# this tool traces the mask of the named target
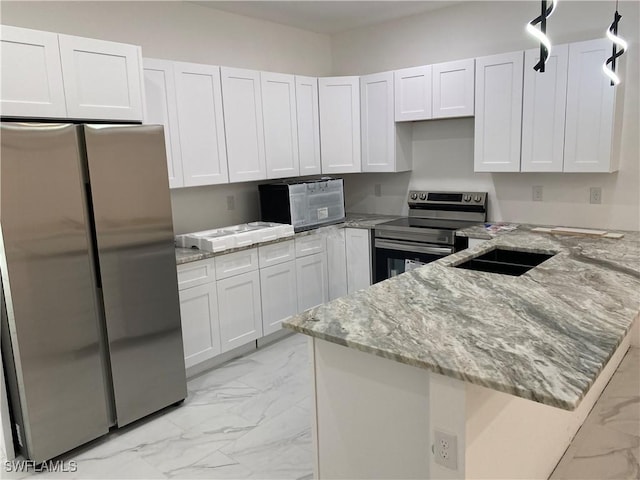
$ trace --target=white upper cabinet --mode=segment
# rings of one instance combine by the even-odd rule
[[[141,53],[140,47],[131,45],[59,34],[60,53],[64,79],[64,87],[68,117],[82,119],[103,119],[140,121],[143,116],[142,108]]]
[[[520,172],[521,123],[522,117],[523,58],[524,54],[520,51],[511,53],[476,58],[475,109],[474,156],[474,171],[479,172]]]
[[[611,172],[617,170],[617,163],[612,163],[612,138],[616,87],[611,86],[609,80],[602,71],[602,65],[611,54],[611,42],[603,39],[569,44],[569,65],[567,93],[565,139],[564,172]]]
[[[179,138],[181,153],[184,186],[194,186],[227,183],[229,179],[227,164],[227,153],[225,141],[220,74],[220,67],[180,62],[173,63],[176,92]]]
[[[300,175],[315,175],[321,173],[320,152],[320,137],[318,103],[318,83],[317,78],[313,77],[295,76],[296,88],[296,100],[298,129],[298,146]]]
[[[300,174],[298,150],[298,133],[296,105],[295,79],[293,75],[264,72],[260,72],[264,129],[264,135],[267,178],[271,179],[296,176]]]
[[[426,120],[432,118],[432,66],[428,65],[397,70],[394,72],[395,82],[395,122],[407,121]]]
[[[260,72],[251,70],[223,67],[221,69],[224,112],[224,119],[230,182],[242,182],[266,179],[265,143],[264,138],[263,117],[260,78]]]
[[[474,88],[475,58],[436,64],[432,65],[433,109],[432,118],[439,118],[473,116],[474,112]]]
[[[0,31],[1,48],[0,53],[1,62],[0,105],[2,115],[47,118],[66,118],[66,109],[62,71],[57,34],[3,25]]]
[[[359,77],[355,76],[347,77],[327,77],[318,79],[319,89],[320,135],[322,173],[328,174],[361,172],[360,131],[360,108]]]
[[[409,155],[404,154],[411,151],[410,136],[408,144],[402,149],[400,143],[405,137],[399,132],[396,136],[396,126],[394,118],[394,72],[385,72],[360,77],[360,84],[362,167],[362,172],[392,172],[405,171],[411,168]],[[397,129],[402,129],[405,125],[398,125]]]
[[[178,123],[178,117],[173,65],[171,61],[144,58],[143,62],[145,93],[146,98],[144,124],[160,124],[164,126],[165,144],[170,189],[184,186]]]
[[[566,104],[568,59],[569,48],[567,44],[554,46],[545,66],[545,73],[540,73],[532,69],[539,59],[539,48],[525,51],[523,105],[522,122],[522,155],[521,172],[563,172],[565,128],[565,108]]]

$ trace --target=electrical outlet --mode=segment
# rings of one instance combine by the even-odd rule
[[[235,208],[235,199],[234,195],[230,195],[226,197],[227,201],[227,210],[234,210]]]
[[[532,189],[532,200],[535,201],[542,201],[543,199],[543,186],[533,186]]]
[[[432,449],[435,457],[435,462],[447,468],[454,470],[458,470],[457,461],[457,436],[436,430],[434,432],[434,444]]]
[[[601,187],[591,187],[590,190],[590,203],[593,204],[601,204],[602,202],[602,194]]]
[[[377,197],[381,197],[381,183],[380,185],[379,183],[374,185],[374,195]]]

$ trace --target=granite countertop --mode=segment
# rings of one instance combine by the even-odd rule
[[[476,247],[465,250],[305,312],[283,323],[286,327],[301,333],[489,388],[568,410],[575,409],[630,329],[640,310],[640,232],[627,232],[620,240],[534,233],[529,225],[520,225],[517,230],[500,235]],[[558,252],[555,256],[519,277],[454,268],[451,267],[496,247],[546,253]]]
[[[266,245],[280,242],[315,233],[326,233],[338,228],[365,228],[370,229],[374,228],[377,224],[397,219],[401,217],[399,216],[372,214],[346,213],[345,221],[334,225],[329,225],[306,231],[296,233],[292,236],[264,243],[250,245],[245,247],[232,248],[217,253],[195,249],[176,247],[175,252],[177,265],[193,262],[221,255],[256,247],[259,245]]]

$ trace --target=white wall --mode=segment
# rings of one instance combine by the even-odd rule
[[[216,10],[188,2],[111,2],[58,2],[54,1],[36,2],[27,1],[13,2],[3,0],[0,5],[0,22],[4,24],[141,45],[143,50],[143,56],[305,75],[329,75],[331,71],[330,40],[328,36]],[[247,183],[172,190],[172,201],[175,233],[180,233],[250,221],[258,219],[257,183]],[[226,196],[234,195],[235,210],[227,210]]]
[[[473,119],[440,120],[414,123],[413,138],[414,170],[406,174],[367,174],[346,176],[345,185],[348,211],[398,214],[406,211],[406,194],[409,189],[462,189],[488,191],[490,195],[489,215],[491,220],[640,230],[640,197],[639,100],[638,89],[640,48],[639,43],[639,2],[622,0],[619,9],[621,14],[620,33],[630,42],[630,51],[623,56],[622,64],[626,68],[625,91],[618,90],[618,100],[624,99],[624,115],[617,131],[621,162],[619,172],[611,174],[482,174],[473,172]],[[332,36],[333,74],[362,74],[530,48],[536,44],[524,31],[524,24],[539,14],[539,2],[478,2],[474,1]],[[613,18],[614,2],[590,1],[586,2],[562,1],[549,21],[547,32],[555,44],[601,37]],[[602,187],[603,201],[601,205],[589,205],[589,189],[592,185]],[[544,202],[532,202],[532,185],[542,185]],[[381,183],[382,197],[374,197],[374,185]]]

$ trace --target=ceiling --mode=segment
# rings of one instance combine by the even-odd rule
[[[287,1],[246,1],[242,0],[228,1],[209,0],[192,2],[202,6],[269,21],[323,34],[333,34],[398,18],[446,7],[461,2],[461,0],[417,1],[319,1],[309,0]]]

